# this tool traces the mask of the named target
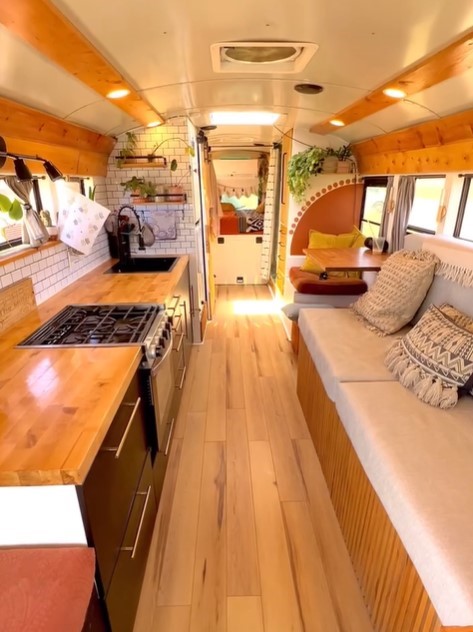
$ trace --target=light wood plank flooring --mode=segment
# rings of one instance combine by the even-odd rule
[[[296,362],[269,293],[265,286],[219,286],[215,318],[208,326],[204,345],[194,346],[157,520],[134,632],[372,632],[295,391]]]

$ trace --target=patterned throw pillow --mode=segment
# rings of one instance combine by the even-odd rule
[[[435,267],[439,260],[434,254],[424,250],[414,251],[402,250],[391,255],[383,265],[373,286],[354,303],[352,308],[368,328],[372,329],[381,335],[394,333],[410,322],[423,300],[433,279]]]
[[[432,305],[408,334],[396,341],[386,355],[385,364],[398,379],[402,385],[411,390],[424,402],[440,408],[450,408],[458,402],[458,388],[464,386],[473,373],[473,320],[449,305],[444,305],[439,308]]]

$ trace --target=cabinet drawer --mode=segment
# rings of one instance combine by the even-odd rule
[[[145,432],[142,410],[137,389],[137,384],[133,382],[116,415],[84,484],[84,500],[89,524],[97,557],[98,566],[104,590],[107,590],[122,540],[147,451]]]
[[[135,495],[125,534],[119,551],[116,565],[105,600],[113,632],[132,632],[144,574],[157,511],[157,507],[154,492],[151,465],[149,455],[145,462],[142,475]]]

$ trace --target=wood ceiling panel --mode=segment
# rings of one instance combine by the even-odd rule
[[[469,70],[473,64],[473,28],[456,41],[440,51],[427,57],[421,61],[361,99],[310,128],[311,133],[326,134],[334,131],[335,127],[329,123],[330,119],[341,119],[346,126],[363,119],[392,105],[397,101],[383,94],[384,89],[391,87],[403,90],[407,96],[416,94],[428,88]]]
[[[0,22],[18,37],[29,43],[34,48],[104,97],[112,90],[119,88],[128,88],[131,94],[112,103],[144,125],[159,120],[163,122],[161,117],[101,54],[57,9],[49,0],[16,0],[12,2],[0,2]]]

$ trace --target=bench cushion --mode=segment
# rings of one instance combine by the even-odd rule
[[[59,547],[57,548],[24,548],[0,549],[0,630],[11,632],[81,632],[92,591],[95,569],[95,557],[94,550],[86,547]]]
[[[454,409],[445,410],[433,408],[421,402],[397,382],[379,382],[375,383],[340,383],[337,390],[336,405],[339,415],[361,463],[415,567],[443,624],[447,626],[464,626],[473,624],[473,541],[471,534],[473,519],[473,414],[473,398],[463,398]]]
[[[338,382],[353,381],[396,381],[395,376],[384,366],[384,358],[388,349],[399,334],[392,336],[381,337],[364,326],[350,309],[310,309],[302,308],[299,313],[299,329],[323,383],[329,398],[334,402]]]
[[[302,294],[331,295],[351,295],[356,296],[364,293],[367,289],[367,284],[361,279],[356,278],[336,277],[337,278],[330,277],[326,279],[320,279],[318,274],[304,271],[297,267],[292,267],[289,271],[289,278],[296,291]]]

